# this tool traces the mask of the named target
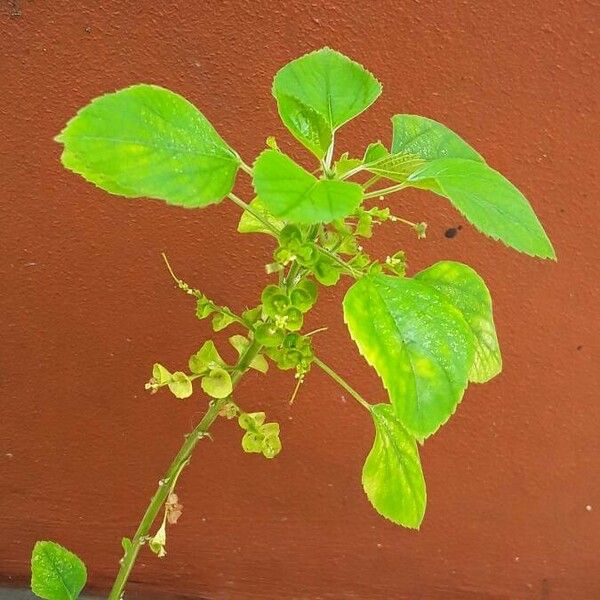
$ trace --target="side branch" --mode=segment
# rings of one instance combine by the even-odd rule
[[[339,385],[345,390],[367,410],[371,412],[371,404],[360,394],[345,381],[343,377],[338,374],[330,367],[316,356],[312,359],[315,364]]]

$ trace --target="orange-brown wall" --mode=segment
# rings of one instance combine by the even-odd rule
[[[226,203],[201,211],[184,211],[153,201],[128,201],[108,195],[62,169],[53,137],[76,110],[95,96],[137,82],[155,82],[185,95],[206,114],[226,140],[249,162],[262,149],[266,135],[275,134],[284,149],[306,158],[280,125],[270,90],[272,75],[285,61],[327,44],[361,61],[383,81],[384,93],[376,105],[339,135],[339,146],[359,153],[370,140],[390,141],[390,116],[397,112],[416,112],[442,121],[462,134],[528,195],[555,244],[560,262],[542,262],[520,255],[478,234],[444,200],[424,193],[409,193],[394,200],[396,212],[429,222],[428,240],[416,241],[409,230],[387,224],[369,249],[379,257],[405,247],[412,272],[442,258],[467,261],[483,275],[492,291],[505,365],[503,375],[488,385],[470,388],[455,417],[422,450],[430,503],[421,532],[403,531],[375,515],[362,492],[359,473],[373,434],[369,418],[320,372],[313,371],[292,408],[287,402],[293,383],[288,373],[249,377],[239,388],[238,402],[249,409],[263,408],[282,424],[284,451],[274,462],[242,453],[234,423],[217,423],[214,443],[202,443],[179,488],[186,512],[169,534],[168,556],[160,562],[145,550],[132,578],[134,590],[183,598],[259,600],[519,599],[600,599],[600,467],[598,169],[598,7],[588,1],[501,1],[255,2],[13,0],[1,2],[0,29],[1,272],[0,581],[12,586],[27,580],[30,547],[36,539],[57,539],[86,560],[93,588],[107,588],[118,564],[121,536],[130,535],[167,462],[203,409],[203,397],[179,403],[166,393],[150,396],[142,388],[154,360],[176,369],[210,334],[208,323],[196,321],[190,300],[175,290],[159,257],[164,249],[179,273],[213,298],[238,310],[255,302],[266,279],[261,268],[272,252],[267,238],[236,235],[237,207]],[[385,400],[380,384],[348,339],[339,313],[343,287],[325,293],[310,323],[330,327],[317,341],[318,351],[373,401]],[[461,225],[458,236],[446,239],[444,230]]]

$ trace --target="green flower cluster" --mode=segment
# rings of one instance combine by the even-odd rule
[[[331,286],[337,284],[342,272],[342,268],[333,258],[321,252],[318,247],[311,239],[311,228],[305,227],[301,228],[295,225],[286,225],[280,233],[278,246],[274,253],[274,261],[283,266],[295,261],[299,265],[312,273],[318,282],[326,286]]]
[[[274,422],[265,423],[265,412],[246,413],[242,412],[238,419],[239,426],[245,431],[242,441],[242,447],[245,452],[250,453],[262,453],[265,458],[273,458],[278,455],[281,450],[282,446],[279,436],[280,428],[278,423]]]

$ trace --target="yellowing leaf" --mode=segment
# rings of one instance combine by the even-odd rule
[[[187,100],[175,93],[155,85],[138,84],[97,98],[78,112],[56,139],[64,145],[62,159],[64,166],[110,193],[130,197],[146,197],[162,199],[168,203],[193,208],[218,202],[231,191],[240,162],[238,155],[227,145],[204,116]]]
[[[482,383],[491,379],[502,370],[502,360],[494,323],[491,296],[482,278],[469,266],[454,261],[441,261],[415,275],[415,279],[430,286],[445,296],[454,306],[460,310],[473,333],[476,341],[474,359],[469,375],[470,381]]]
[[[401,425],[395,414],[392,406],[387,404],[372,405],[371,411],[375,427],[375,438],[373,446],[364,464],[362,475],[363,487],[370,501],[379,514],[399,525],[418,529],[424,516],[426,504],[426,490],[416,442]]]
[[[474,336],[460,311],[435,290],[415,280],[378,274],[366,276],[356,282],[347,292],[343,302],[344,316],[351,336],[368,363],[374,367],[388,392],[396,414],[403,426],[417,439],[423,439],[434,433],[453,413],[466,387],[474,353]]]

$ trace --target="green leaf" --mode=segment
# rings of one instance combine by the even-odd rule
[[[231,378],[228,372],[224,369],[219,367],[211,370],[209,374],[201,379],[201,386],[205,393],[211,397],[220,399],[228,397],[233,392],[233,386]]]
[[[249,366],[259,372],[264,374],[267,373],[269,367],[268,363],[266,359],[263,354],[257,354],[252,360]]]
[[[245,413],[242,412],[238,419],[238,424],[242,429],[251,431],[255,431],[265,422],[266,416],[265,412]]]
[[[48,541],[40,541],[35,544],[31,559],[31,569],[32,573],[31,588],[34,594],[46,600],[75,600],[79,595],[85,585],[87,578],[86,566],[77,556],[58,544]]]
[[[276,74],[273,84],[273,94],[276,99],[282,120],[294,136],[319,158],[323,158],[329,146],[335,130],[367,109],[381,93],[381,84],[359,64],[328,47],[303,56],[287,64]]]
[[[454,206],[481,232],[517,250],[532,256],[555,259],[556,255],[549,239],[528,201],[518,189],[499,173],[482,163],[461,159],[448,158],[432,161],[409,176],[409,182],[418,184],[422,187],[427,187],[449,199]]]
[[[279,146],[278,145],[275,137],[273,136],[268,136],[266,139],[265,143],[267,147],[272,149],[279,150]]]
[[[229,341],[235,349],[240,356],[246,350],[250,343],[248,339],[241,335],[237,334],[230,337]]]
[[[282,121],[295,138],[312,152],[320,159],[324,157],[332,141],[332,132],[330,127],[324,117],[301,102],[293,97],[282,93],[278,95],[274,93],[277,99],[278,111]]]
[[[139,84],[97,98],[78,112],[56,139],[65,145],[62,157],[63,165],[108,192],[129,197],[148,197],[162,199],[168,203],[193,208],[218,202],[231,191],[240,162],[238,155],[227,145],[204,116],[189,102],[181,96],[158,86]]]
[[[441,261],[415,275],[414,278],[430,286],[442,294],[455,306],[460,310],[475,336],[475,351],[473,363],[469,375],[469,380],[478,383],[486,382],[502,371],[502,359],[494,324],[491,297],[483,279],[470,267],[462,263],[450,261]]]
[[[127,537],[123,537],[121,540],[121,544],[124,552],[124,555],[126,555],[132,550],[133,546],[132,541],[131,539]]]
[[[184,399],[192,395],[193,391],[192,383],[186,374],[180,371],[178,371],[173,373],[172,378],[168,385],[169,389],[173,394],[176,397],[180,399]]]
[[[372,405],[371,411],[375,427],[375,438],[373,446],[365,462],[362,473],[362,484],[369,500],[379,514],[397,524],[411,528],[419,528],[424,516],[426,504],[426,487],[416,442],[401,425],[394,413],[393,407],[387,404]]]
[[[362,188],[359,184],[330,180],[320,180],[304,169],[287,156],[274,150],[266,150],[257,159],[254,166],[254,189],[271,214],[290,222],[308,224],[327,223],[350,214],[358,207],[362,199]]]
[[[260,432],[265,436],[278,436],[280,433],[280,427],[279,423],[275,422],[270,422],[264,424],[260,426]]]
[[[280,452],[282,448],[282,444],[280,439],[278,435],[266,435],[262,442],[262,453],[265,458],[270,459],[275,458]]]
[[[237,231],[240,233],[263,233],[271,235],[274,235],[272,230],[268,228],[259,220],[248,211],[243,211],[238,226]],[[269,222],[273,224],[277,229],[281,230],[285,225],[284,221],[277,219],[272,215],[269,212],[261,199],[257,197],[250,202],[249,206],[256,212],[265,218]]]
[[[213,341],[208,339],[203,345],[195,354],[190,357],[188,364],[191,372],[195,374],[202,374],[213,368],[224,365],[225,364],[218,352]]]
[[[423,164],[424,160],[415,154],[402,152],[397,154],[390,154],[385,146],[379,141],[369,145],[366,150],[363,159],[363,169],[373,174],[398,182],[404,182],[408,176]]]
[[[247,431],[243,436],[241,441],[242,449],[247,453],[261,453],[262,451],[264,437],[261,434],[253,431]]]
[[[201,320],[209,316],[217,310],[213,302],[205,296],[197,297],[196,313],[196,317]]]
[[[378,175],[397,182],[405,182],[408,176],[424,164],[424,161],[414,154],[402,154],[395,154],[386,156],[364,165],[364,169],[375,175]]]
[[[251,326],[255,324],[260,318],[262,313],[262,308],[260,305],[251,309],[246,309],[242,314],[242,318],[247,325]]]
[[[153,364],[152,376],[158,385],[164,385],[168,383],[171,379],[171,373],[162,365],[158,363]]]
[[[466,142],[455,133],[445,126],[431,119],[416,115],[398,114],[392,117],[393,135],[391,150],[392,154],[411,154],[426,161],[444,158],[458,158],[484,162],[482,157]]]
[[[221,331],[227,327],[235,322],[235,317],[229,313],[223,312],[218,312],[213,316],[212,323],[212,327],[215,332]]]
[[[334,164],[334,172],[339,179],[341,177],[351,170],[362,165],[362,159],[353,158],[349,157],[349,153],[345,152]]]
[[[379,141],[370,144],[365,151],[363,158],[363,164],[372,163],[387,157],[390,155],[386,147]]]
[[[353,339],[367,362],[375,368],[389,394],[391,402],[401,423],[412,435],[421,440],[435,432],[454,412],[466,387],[474,353],[474,337],[462,314],[443,296],[428,286],[418,281],[373,273],[359,280],[347,292],[343,302],[344,318]]]

